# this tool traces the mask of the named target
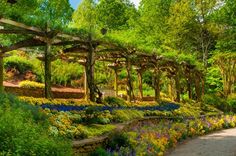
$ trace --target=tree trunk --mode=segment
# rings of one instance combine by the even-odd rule
[[[192,81],[190,77],[189,77],[187,81],[188,95],[189,99],[192,99],[192,84],[191,86]]]
[[[154,82],[155,96],[155,101],[159,103],[160,103],[161,99],[160,98],[160,78],[161,74],[159,69],[156,69],[154,75]]]
[[[195,78],[195,88],[196,94],[196,98],[198,102],[201,101],[201,96],[200,83],[200,78],[196,77]]]
[[[45,69],[45,98],[50,98],[48,99],[52,98],[51,85],[51,43],[47,43],[45,53],[45,64],[44,69],[45,67],[44,71]]]
[[[143,89],[142,85],[143,87],[142,80],[142,71],[139,71],[138,69],[137,74],[138,72],[138,76],[139,90],[139,95],[140,101],[143,101]]]
[[[133,100],[132,97],[132,86],[131,71],[131,65],[130,58],[126,58],[126,62],[127,76],[127,101],[130,102]]]
[[[205,93],[205,83],[204,76],[201,80],[202,84],[202,97],[204,97]]]
[[[4,64],[3,57],[1,54],[0,59],[0,94],[3,93],[4,93],[4,87],[3,83],[4,77]]]

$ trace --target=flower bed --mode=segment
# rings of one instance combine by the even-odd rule
[[[126,109],[133,110],[138,110],[142,111],[147,110],[153,111],[157,110],[162,111],[171,111],[179,108],[180,106],[176,104],[172,103],[167,103],[167,104],[160,106],[149,106],[139,107],[141,106],[126,107],[118,106],[120,107],[106,106],[94,106],[96,110],[102,111],[109,110],[107,111],[120,110],[128,110]],[[44,109],[47,108],[51,110],[64,111],[80,111],[85,110],[89,107],[85,105],[80,106],[64,105],[58,105],[44,104],[40,106]]]
[[[106,148],[106,151],[100,149],[100,151],[105,152],[109,155],[147,155],[151,156],[162,155],[166,152],[166,150],[172,147],[175,147],[177,143],[189,137],[204,135],[211,132],[225,128],[230,128],[235,127],[236,121],[236,116],[232,116],[226,115],[227,116],[215,117],[208,117],[200,119],[190,120],[173,121],[169,120],[163,120],[158,124],[154,124],[150,123],[145,125],[138,125],[131,130],[124,134],[122,134],[117,137],[117,133],[112,140],[111,139]],[[122,143],[119,142],[122,140]]]

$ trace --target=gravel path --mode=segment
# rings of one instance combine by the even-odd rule
[[[184,143],[177,146],[174,150],[170,152],[167,156],[236,156],[236,128],[232,129],[223,130],[215,133],[214,133],[204,136],[199,137],[195,139],[187,141]]]

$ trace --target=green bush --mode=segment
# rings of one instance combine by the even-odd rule
[[[98,148],[93,152],[89,155],[91,156],[109,156],[109,155],[106,150],[100,147],[101,148]]]
[[[48,125],[46,121],[45,123],[45,118],[42,118],[42,114],[39,112],[37,108],[26,104],[20,101],[13,96],[4,95],[0,95],[0,148],[1,154],[5,155],[43,155],[41,156],[48,155],[60,155],[62,156],[67,155],[71,155],[71,141],[67,140],[57,137],[49,136]]]
[[[113,115],[113,120],[116,122],[122,122],[129,121],[134,119],[143,118],[144,116],[144,112],[136,110],[115,110],[114,112],[113,110],[112,117]]]
[[[236,94],[234,94],[230,95],[227,99],[227,103],[232,109],[232,111],[236,112]]]
[[[69,63],[61,60],[57,60],[52,63],[52,83],[55,84],[64,85],[64,86],[68,85],[72,85],[74,79],[75,80],[80,79],[82,75],[84,72],[83,67],[77,63]]]
[[[126,101],[123,99],[115,97],[111,97],[109,96],[104,99],[105,104],[108,104],[110,106],[115,106],[113,107],[122,106],[127,106]]]
[[[110,123],[112,119],[112,114],[111,116],[110,111],[100,111],[95,108],[97,107],[88,107],[85,112],[86,113],[82,114],[82,120],[84,123],[95,124],[108,124]]]
[[[231,107],[227,102],[226,99],[222,98],[219,96],[215,94],[207,94],[205,95],[204,95],[203,99],[203,103],[206,104],[214,106],[219,109],[225,112],[227,112],[231,110],[230,106]]]
[[[25,81],[21,81],[19,84],[20,87],[25,88],[31,88],[35,89],[38,88],[42,89],[46,86],[44,84],[32,81],[27,80]]]
[[[11,57],[6,58],[4,64],[4,68],[7,69],[15,69],[19,71],[21,73],[19,74],[24,74],[25,72],[29,70],[31,71],[33,70],[33,66],[31,61],[24,57],[15,56],[11,56]]]

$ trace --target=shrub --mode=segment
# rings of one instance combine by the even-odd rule
[[[113,120],[116,122],[123,122],[128,121],[139,118],[143,118],[144,116],[144,112],[136,110],[115,110],[114,112],[113,110],[112,117],[113,115]]]
[[[84,71],[83,72],[83,67],[77,63],[69,63],[61,60],[57,60],[52,63],[52,83],[54,84],[65,85],[72,85],[74,79],[75,80],[80,79]]]
[[[90,154],[90,156],[109,156],[109,155],[105,149],[101,148],[97,148],[95,151]]]
[[[19,84],[20,87],[25,88],[31,88],[35,89],[38,88],[42,89],[46,86],[44,84],[32,81],[27,80],[25,81],[21,81]]]
[[[230,110],[230,106],[227,104],[226,99],[222,98],[219,96],[215,94],[208,94],[204,95],[203,99],[203,103],[205,104],[212,105],[221,110],[225,112],[231,111]]]
[[[121,106],[126,106],[127,105],[124,99],[119,98],[115,97],[111,97],[109,96],[105,98],[104,101],[105,103],[111,106],[116,106],[114,107]]]
[[[33,70],[33,66],[32,64],[27,58],[23,57],[16,56],[12,56],[10,57],[9,57],[5,59],[4,68],[7,69],[15,69],[19,71],[21,73],[19,74],[24,74],[26,71],[31,70],[31,71]]]
[[[230,95],[227,99],[227,104],[231,107],[234,112],[236,112],[236,94],[234,94]]]
[[[113,150],[117,150],[117,147],[130,147],[131,145],[129,141],[128,135],[124,133],[119,132],[115,132],[110,136],[112,136],[110,140],[109,141],[109,145],[108,143],[107,148],[111,149],[113,152]]]
[[[51,155],[71,155],[71,145],[69,139],[68,141],[59,137],[49,136],[48,125],[43,118],[40,117],[40,113],[38,112],[35,113],[33,110],[37,110],[37,108],[26,104],[20,101],[13,96],[4,95],[0,95],[0,101],[1,105],[0,106],[0,148],[1,154],[14,155]]]

